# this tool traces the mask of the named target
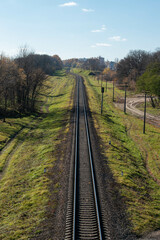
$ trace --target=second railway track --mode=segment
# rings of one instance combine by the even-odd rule
[[[77,80],[77,96],[76,117],[76,121],[75,136],[74,143],[75,141],[74,152],[74,158],[73,163],[71,167],[70,182],[68,201],[68,208],[66,224],[66,231],[65,238],[66,240],[71,239],[76,240],[80,239],[91,240],[98,239],[103,239],[102,235],[102,231],[101,222],[98,203],[98,198],[96,190],[96,184],[95,180],[93,164],[89,132],[85,100],[84,88],[81,76],[76,76]]]

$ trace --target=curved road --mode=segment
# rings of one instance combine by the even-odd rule
[[[127,111],[136,116],[140,118],[143,118],[144,116],[144,112],[136,108],[137,104],[138,106],[139,104],[144,102],[144,96],[138,95],[136,96],[131,98],[127,98],[126,105],[126,107]],[[158,116],[154,116],[150,114],[146,113],[146,117],[147,121],[148,122],[159,127],[160,127],[160,117]],[[124,104],[122,103],[115,103],[115,104],[118,108],[122,109],[124,108]],[[146,100],[149,101],[149,98]]]

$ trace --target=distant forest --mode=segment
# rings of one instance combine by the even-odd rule
[[[105,68],[105,64],[104,64],[100,62],[99,58],[91,58],[85,59],[85,58],[83,59],[74,58],[66,60],[63,61],[64,67],[69,68],[81,68],[87,70],[100,71],[104,69]]]

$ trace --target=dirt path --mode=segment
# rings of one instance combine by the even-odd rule
[[[24,126],[18,131],[15,134],[6,144],[1,150],[0,153],[0,159],[4,157],[2,156],[8,151],[8,153],[5,158],[3,169],[0,172],[0,180],[2,179],[5,174],[5,173],[7,169],[11,159],[14,154],[21,145],[24,142],[19,140],[18,139],[20,135],[21,135],[24,130],[28,129],[27,133],[27,137],[30,133],[31,126],[35,121],[35,119],[33,119],[28,125]],[[49,110],[48,97],[47,97],[45,102],[40,106],[40,112],[42,113],[47,112],[45,113],[49,113]],[[9,151],[7,150],[10,148],[12,148]]]
[[[20,143],[15,143],[15,146],[14,144],[13,148],[7,156],[5,160],[5,162],[2,172],[0,172],[0,180],[2,180],[2,179],[5,174],[11,159],[12,159],[13,156],[19,147],[21,146],[22,142],[18,142]],[[5,149],[4,150],[5,152]]]
[[[139,104],[144,102],[144,96],[140,95],[136,95],[136,96],[131,98],[127,98],[126,104],[126,108],[129,113],[133,114],[133,115],[143,119],[144,115],[144,112],[138,109],[137,110],[137,105],[139,105]],[[146,113],[146,117],[147,121],[148,122],[158,127],[160,127],[160,117],[151,115],[151,114]],[[125,108],[124,107],[124,103],[115,103],[115,106],[121,109]],[[146,100],[149,101],[149,99]]]

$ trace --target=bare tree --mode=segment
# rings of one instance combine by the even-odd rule
[[[133,51],[129,51],[131,52],[123,59],[118,63],[117,68],[117,74],[118,80],[121,84],[122,83],[124,78],[128,78],[128,82],[133,81],[135,81],[136,83],[137,78],[143,74],[146,68],[151,61],[151,54],[148,53],[148,52],[141,50],[137,50]]]
[[[52,57],[47,55],[39,55],[29,51],[27,47],[25,47],[20,50],[19,54],[16,59],[12,60],[2,55],[0,57],[0,112],[2,116],[3,114],[4,122],[6,117],[9,110],[16,111],[21,112],[19,113],[31,112],[35,111],[35,105],[37,96],[40,89],[47,75],[46,74],[52,73],[56,70],[62,68],[62,62],[60,58],[56,55]]]
[[[17,65],[11,60],[9,58],[1,57],[0,64],[0,84],[1,100],[1,104],[3,112],[4,120],[5,122],[6,112],[7,114],[7,109],[9,106],[13,106],[16,107],[16,100],[17,102],[16,92],[17,80],[21,78],[20,72]]]

